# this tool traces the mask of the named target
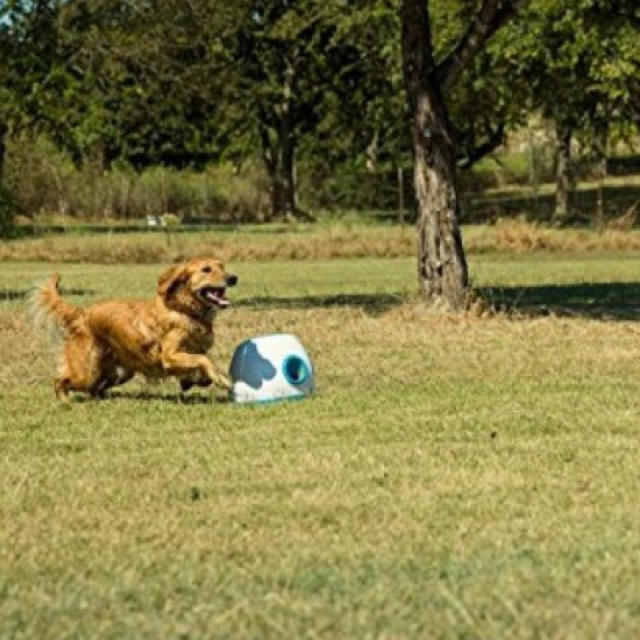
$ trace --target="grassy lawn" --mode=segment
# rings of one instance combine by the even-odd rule
[[[135,380],[103,401],[76,400],[62,407],[53,400],[51,355],[24,323],[25,293],[32,282],[57,269],[78,303],[109,296],[150,295],[162,265],[115,266],[6,261],[0,264],[0,467],[0,638],[257,638],[636,638],[640,636],[639,407],[640,403],[640,253],[618,255],[596,254],[476,254],[470,262],[474,283],[498,304],[516,308],[518,313],[481,318],[432,315],[412,299],[415,266],[410,258],[234,263],[240,278],[233,308],[220,315],[214,357],[225,364],[240,340],[264,332],[289,331],[298,334],[315,359],[319,393],[306,402],[247,408],[213,400],[209,392],[195,392],[181,403],[173,382],[151,387]]]

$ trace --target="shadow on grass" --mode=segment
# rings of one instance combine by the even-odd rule
[[[480,288],[477,292],[496,308],[503,311],[523,313],[536,316],[553,314],[560,316],[604,320],[640,320],[640,282],[621,283],[616,281],[604,283],[586,283],[497,288]]]
[[[627,320],[640,321],[640,282],[607,282],[603,283],[577,283],[515,287],[481,288],[476,291],[493,306],[499,310],[537,316],[554,314],[560,316],[605,320]],[[345,294],[329,296],[280,297],[262,297],[238,301],[238,306],[259,309],[299,309],[353,307],[360,308],[369,315],[378,316],[407,301],[408,297],[403,294]]]
[[[84,395],[79,395],[74,397],[74,402],[79,403],[91,403],[112,400],[145,401],[161,401],[184,405],[201,405],[226,404],[230,402],[228,398],[212,395],[170,393],[163,393],[158,391],[138,390],[135,391],[117,390],[107,392],[104,398],[94,398]]]
[[[32,293],[32,289],[24,290],[12,290],[0,289],[0,302],[5,301],[22,300],[27,298]],[[93,295],[97,293],[93,290],[85,289],[61,289],[61,295],[65,296],[74,296]]]
[[[249,298],[237,301],[234,306],[256,309],[304,309],[350,307],[360,308],[366,313],[374,316],[379,315],[392,308],[405,302],[406,296],[399,294],[378,293],[380,294],[342,294],[319,296],[314,295],[297,297],[274,297],[270,296]]]

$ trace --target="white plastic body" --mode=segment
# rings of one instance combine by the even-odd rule
[[[263,403],[287,399],[302,398],[311,394],[315,387],[315,373],[311,359],[298,338],[290,334],[272,334],[253,338],[244,342],[237,347],[230,366],[230,375],[232,382],[232,396],[234,401],[240,403]]]

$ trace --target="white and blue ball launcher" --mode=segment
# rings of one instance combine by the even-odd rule
[[[236,348],[229,369],[232,385],[232,398],[237,403],[261,403],[280,400],[302,398],[310,395],[314,391],[315,383],[314,369],[311,359],[301,343],[295,336],[288,334],[272,334],[253,338],[245,341]]]

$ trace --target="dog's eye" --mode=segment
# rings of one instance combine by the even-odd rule
[[[209,266],[205,266],[201,268],[201,272],[206,273],[210,273],[212,272],[212,268]]]

